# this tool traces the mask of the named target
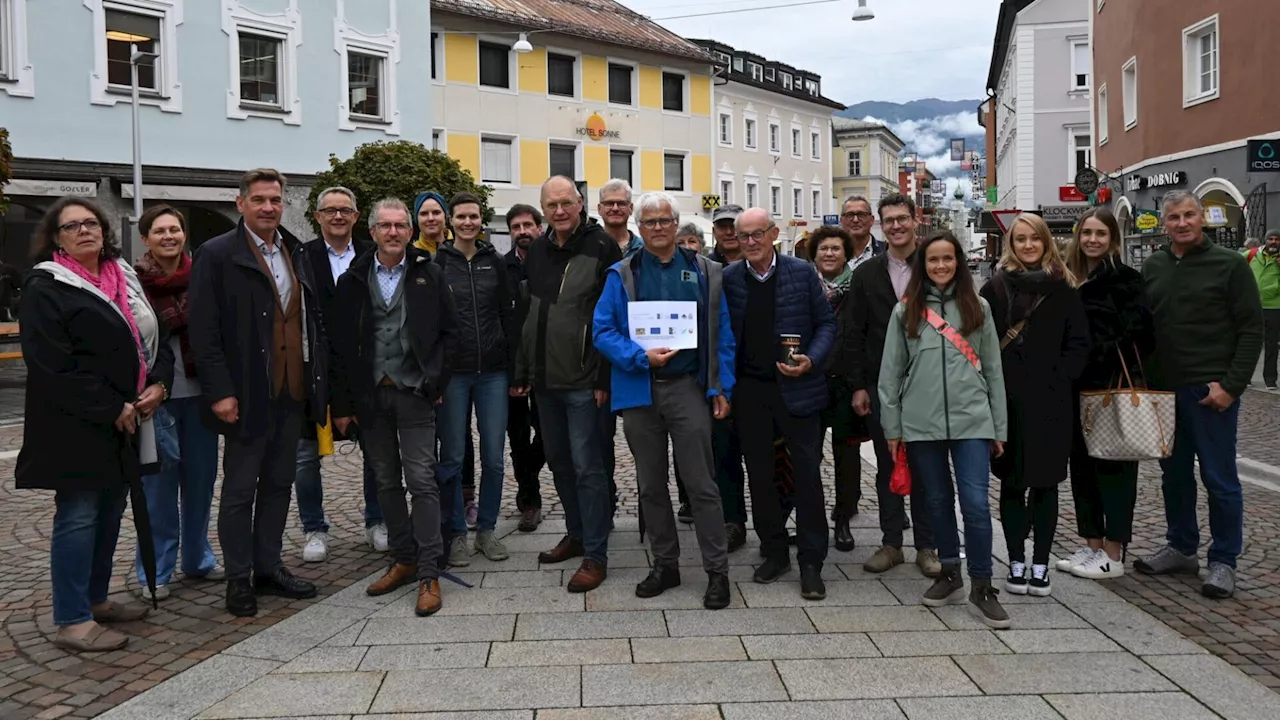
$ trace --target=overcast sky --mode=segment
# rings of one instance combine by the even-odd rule
[[[686,37],[711,38],[821,75],[824,95],[847,105],[869,100],[901,102],[928,97],[955,100],[985,98],[985,83],[1000,0],[868,0],[876,16],[872,21],[855,23],[850,20],[857,0],[842,0],[821,4],[806,5],[777,0],[620,0],[623,4]],[[659,18],[790,4],[792,7],[664,21]]]

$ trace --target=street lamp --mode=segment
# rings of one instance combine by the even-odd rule
[[[513,44],[512,49],[515,53],[522,54],[532,52],[533,48],[531,44],[528,40],[528,33],[520,33],[517,41]]]
[[[851,20],[856,21],[865,21],[873,19],[875,16],[873,11],[867,7],[867,0],[858,0],[858,6],[855,10]]]
[[[133,170],[133,216],[130,221],[136,226],[143,212],[142,175],[139,88],[139,63],[146,59],[158,57],[156,53],[152,53],[139,51],[137,45],[131,43],[130,49],[132,116]]]

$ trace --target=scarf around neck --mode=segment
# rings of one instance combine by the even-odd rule
[[[839,306],[850,286],[852,274],[852,270],[846,265],[842,272],[830,281],[819,273],[827,299],[833,310]]]
[[[178,268],[171,275],[167,274],[156,258],[148,251],[135,264],[139,279],[158,317],[164,324],[170,335],[178,339],[184,371],[188,378],[196,379],[196,369],[188,331],[188,292],[191,268],[191,258],[186,254],[181,255]]]
[[[53,258],[54,262],[72,272],[96,288],[115,304],[126,320],[134,339],[139,361],[139,375],[136,388],[139,393],[145,388],[147,367],[147,360],[140,332],[128,301],[127,286],[122,270],[115,260],[105,260],[99,264],[99,275],[93,275],[86,268],[63,251],[56,251]]]
[[[1000,277],[1009,289],[1007,320],[1011,326],[1029,317],[1039,297],[1048,295],[1060,287],[1063,281],[1058,275],[1051,274],[1041,268],[1033,270],[1001,270]]]

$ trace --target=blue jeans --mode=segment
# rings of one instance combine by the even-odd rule
[[[299,517],[305,533],[330,531],[324,512],[318,439],[304,437],[299,440],[297,451],[295,487]],[[377,487],[370,461],[361,444],[362,453],[364,457],[363,466],[364,517],[366,529],[383,523],[383,516],[377,493]]]
[[[945,565],[960,565],[959,537],[955,512],[956,490],[964,522],[965,541],[969,577],[976,579],[990,579],[992,575],[992,524],[988,498],[991,441],[983,438],[945,441],[915,442],[906,444],[913,485],[919,483],[923,490],[941,563]],[[948,453],[955,468],[954,486],[948,464]]]
[[[201,421],[202,396],[169,399],[162,408],[171,417],[180,452],[180,461],[158,474],[143,477],[142,482],[146,497],[156,555],[156,584],[168,584],[178,564],[178,556],[181,549],[181,570],[186,576],[201,577],[214,568],[216,559],[207,535],[218,465],[218,438]],[[146,585],[140,550],[136,554],[136,573],[139,584]],[[158,424],[165,413],[156,413]]]
[[[537,389],[538,408],[545,453],[566,518],[567,535],[583,542],[586,558],[606,564],[611,518],[611,500],[602,461],[601,419],[592,390],[559,390]]]
[[[454,520],[455,531],[465,534],[465,519],[462,500],[462,483],[454,481],[460,476],[467,444],[468,417],[473,406],[480,439],[479,451],[481,470],[479,487],[477,531],[494,530],[500,509],[503,482],[505,475],[505,444],[508,412],[509,382],[505,371],[498,372],[456,374],[451,376],[443,395],[443,402],[437,409],[438,432],[440,439],[440,457],[439,466],[443,484],[453,483],[455,489]]]
[[[1243,543],[1243,497],[1236,461],[1237,431],[1240,400],[1223,412],[1198,404],[1209,392],[1206,384],[1176,388],[1176,429],[1172,456],[1161,461],[1163,476],[1162,486],[1168,530],[1166,536],[1169,545],[1186,555],[1196,555],[1200,542],[1200,533],[1196,511],[1197,489],[1194,469],[1198,458],[1201,478],[1207,493],[1212,542],[1208,551],[1208,561],[1222,563],[1234,568]]]
[[[75,625],[92,619],[91,606],[106,602],[112,573],[112,563],[128,494],[127,485],[109,490],[56,491],[55,510],[51,540],[50,560],[54,625],[59,626]]]

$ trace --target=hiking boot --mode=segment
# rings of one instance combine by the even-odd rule
[[[459,535],[453,539],[448,559],[449,566],[454,567],[464,567],[470,565],[470,553],[465,535]]]
[[[522,511],[521,518],[517,528],[521,532],[529,533],[537,530],[542,520],[542,514],[540,508],[528,508]]]
[[[835,550],[842,552],[851,552],[855,547],[856,543],[851,531],[849,520],[842,518],[835,521],[834,538]]]
[[[1024,563],[1020,562],[1011,562],[1009,574],[1005,581],[1005,589],[1012,594],[1019,595],[1026,595],[1028,579],[1027,574],[1027,569]]]
[[[422,617],[432,615],[441,609],[442,605],[441,591],[438,579],[420,580],[415,608],[415,615]]]
[[[744,546],[747,538],[746,531],[744,526],[736,523],[726,523],[727,552],[732,552]]]
[[[807,600],[823,600],[826,596],[826,589],[825,584],[821,577],[821,567],[816,565],[801,565],[800,570],[801,597]]]
[[[505,546],[495,535],[494,530],[487,530],[478,532],[475,539],[475,549],[491,561],[503,561],[509,558],[509,553]]]
[[[965,600],[965,588],[959,564],[951,565],[944,565],[940,575],[931,586],[925,592],[922,598],[922,604],[929,607],[941,607],[952,604],[962,604]]]
[[[791,565],[789,556],[782,556],[780,557],[766,559],[762,565],[755,570],[753,579],[755,583],[766,584],[772,583],[791,570]]]
[[[1050,596],[1051,588],[1048,569],[1047,565],[1033,565],[1027,585],[1028,593],[1033,596],[1042,597]]]
[[[1007,629],[1013,626],[1009,616],[997,599],[999,591],[991,586],[991,579],[973,579],[973,586],[969,595],[969,601],[987,626],[994,629]]]
[[[551,550],[539,553],[538,560],[540,564],[554,564],[563,562],[572,558],[583,556],[585,552],[581,540],[566,534]]]
[[[864,570],[871,573],[882,573],[905,562],[905,558],[901,549],[893,546],[885,545],[875,552],[863,565]]]
[[[638,598],[651,598],[662,594],[665,590],[677,587],[682,583],[678,567],[656,564],[652,569],[649,575],[636,586],[635,593]]]
[[[367,596],[380,596],[391,592],[403,586],[410,584],[416,580],[417,565],[396,563],[391,565],[383,576],[369,585],[366,589]]]
[[[915,563],[921,571],[922,575],[928,578],[938,578],[943,570],[936,549],[925,548],[917,550]]]
[[[1171,546],[1167,545],[1148,558],[1136,560],[1133,567],[1139,572],[1145,574],[1158,575],[1179,573],[1192,574],[1198,574],[1199,569],[1198,558],[1194,555],[1186,555],[1178,551]]]
[[[731,600],[730,589],[727,574],[712,572],[708,574],[708,583],[703,602],[704,608],[711,610],[723,609],[729,605]]]
[[[1226,599],[1233,595],[1235,588],[1236,570],[1224,563],[1212,562],[1209,565],[1209,572],[1201,588],[1202,595],[1215,599]]]

